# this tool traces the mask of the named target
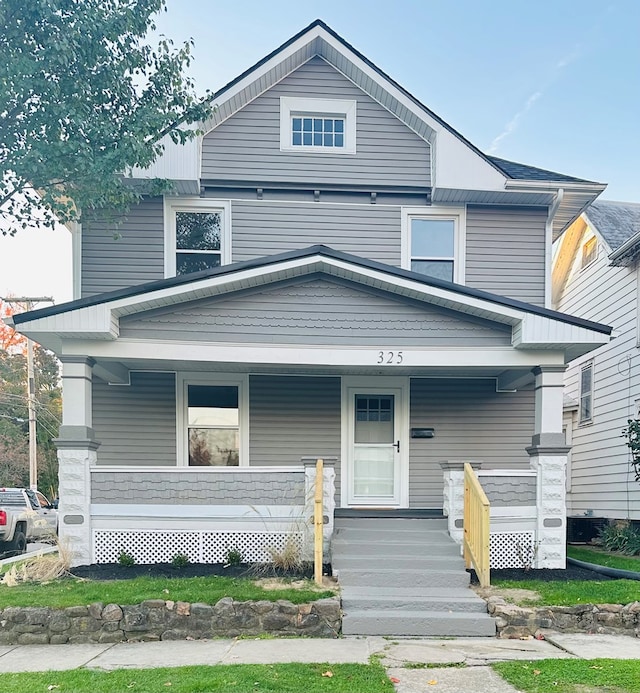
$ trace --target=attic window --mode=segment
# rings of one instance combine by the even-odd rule
[[[597,240],[594,235],[583,244],[582,249],[581,268],[585,268],[594,262],[597,257]]]
[[[356,130],[355,126],[356,110],[356,101],[347,100],[295,98],[291,97],[280,97],[280,150],[287,152],[314,152],[326,154],[356,154]]]

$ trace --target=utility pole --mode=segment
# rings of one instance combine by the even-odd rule
[[[35,490],[37,489],[38,476],[37,463],[37,423],[36,400],[35,378],[33,341],[27,337],[27,391],[28,413],[29,451],[29,479],[30,487]],[[52,297],[0,297],[1,300],[7,303],[21,304],[26,304],[26,310],[30,311],[35,303],[48,302],[55,303]]]

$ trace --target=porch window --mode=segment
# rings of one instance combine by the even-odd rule
[[[579,415],[579,424],[591,423],[593,419],[593,360],[582,367],[580,377],[580,392]]]
[[[403,250],[403,267],[427,276],[452,282],[462,283],[464,276],[464,211],[424,207],[426,208],[403,209],[403,236],[402,240]]]
[[[181,383],[177,389],[179,396],[177,404],[178,412],[178,434],[179,464],[201,467],[218,466],[232,467],[247,464],[243,437],[248,427],[248,414],[246,404],[247,385],[246,378],[228,378],[206,375],[200,376],[183,374],[178,378]]]
[[[165,202],[165,276],[184,275],[220,266],[231,262],[229,217],[230,213],[229,203],[199,198],[195,199],[177,198],[171,201],[167,198]]]
[[[189,466],[239,466],[239,425],[238,388],[234,386],[214,386],[188,385],[188,456]]]

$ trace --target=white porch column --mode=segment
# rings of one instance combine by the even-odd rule
[[[59,470],[59,538],[61,543],[71,554],[71,565],[90,564],[92,559],[90,467],[96,464],[98,445],[92,427],[92,369],[95,361],[87,357],[63,357],[62,362],[63,413],[59,436],[55,441],[58,452]]]
[[[535,568],[566,568],[566,467],[569,448],[566,444],[562,429],[563,419],[563,380],[564,366],[545,366],[535,368],[533,372],[535,376],[535,427],[531,447],[527,448],[531,466],[537,473],[537,554],[535,562]]]

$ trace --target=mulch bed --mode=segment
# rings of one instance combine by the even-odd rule
[[[313,564],[305,565],[300,569],[294,570],[278,569],[271,565],[259,564],[243,564],[237,565],[189,563],[183,566],[176,566],[170,563],[146,564],[138,564],[131,566],[124,566],[117,563],[95,564],[74,567],[71,571],[73,575],[86,579],[99,580],[130,579],[143,576],[150,577],[177,578],[218,576],[255,579],[262,577],[313,578]],[[329,566],[324,566],[325,571],[330,570]]]

